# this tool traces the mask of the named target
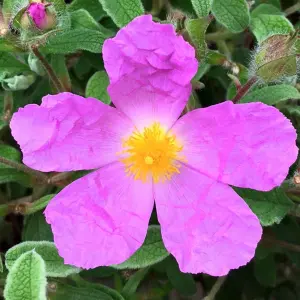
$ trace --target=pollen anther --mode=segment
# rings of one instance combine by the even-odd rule
[[[137,130],[132,133],[128,139],[123,142],[123,158],[120,160],[126,165],[126,171],[129,175],[133,175],[135,179],[145,181],[153,177],[154,182],[163,182],[170,179],[176,173],[180,173],[180,161],[185,161],[184,157],[179,155],[183,148],[183,146],[179,144],[175,137],[172,133],[168,132],[158,123],[154,123],[152,126],[144,128],[142,132]]]

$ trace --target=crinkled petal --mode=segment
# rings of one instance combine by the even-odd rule
[[[158,217],[161,227],[163,240],[167,250],[174,255],[182,272],[193,273],[205,273],[215,276],[222,276],[227,274],[231,269],[235,269],[246,264],[251,260],[255,253],[255,249],[262,235],[262,230],[259,221],[244,201],[229,186],[218,182],[184,165],[180,168],[180,174],[175,174],[169,182],[155,184],[154,193]]]
[[[281,184],[286,177],[290,166],[296,160],[298,149],[295,144],[296,132],[290,122],[280,111],[273,107],[258,102],[246,104],[233,104],[230,100],[204,109],[197,109],[183,116],[173,127],[172,131],[183,145],[182,153],[187,160],[187,164],[197,169],[203,173],[221,182],[241,187],[267,191]]]
[[[186,95],[184,98],[180,97],[173,97],[169,94],[156,91],[141,82],[126,76],[121,80],[109,86],[108,91],[112,100],[116,106],[120,110],[129,117],[138,129],[143,130],[143,128],[153,124],[154,122],[158,122],[168,130],[173,125],[180,115],[186,104],[185,99],[190,93],[192,87],[188,87],[185,91]]]
[[[61,191],[58,195],[53,198],[45,210],[46,220],[51,225],[54,236],[54,240],[60,254],[64,259],[65,263],[88,269],[100,266],[107,266],[121,263],[127,259],[142,245],[147,232],[148,222],[154,205],[152,184],[134,180],[126,174],[122,163],[116,162],[90,174],[74,182]]]
[[[12,134],[20,146],[23,153],[23,162],[32,168],[46,172],[51,171],[66,171],[97,168],[111,162],[118,160],[118,154],[122,149],[122,142],[133,129],[133,125],[125,115],[115,109],[104,104],[97,99],[89,98],[85,98],[69,93],[62,93],[57,95],[50,95],[43,98],[43,102],[41,106],[31,104],[26,106],[13,115],[10,125],[12,130]]]
[[[160,24],[152,21],[151,15],[144,15],[136,18],[126,26],[120,30],[114,38],[106,40],[103,46],[103,55],[105,66],[112,84],[117,82],[125,76],[129,76],[147,86],[161,93],[171,93],[171,96],[179,95],[187,101],[186,91],[190,86],[190,82],[197,71],[198,63],[195,57],[195,51],[193,47],[184,40],[182,36],[176,34],[174,27],[170,24]]]

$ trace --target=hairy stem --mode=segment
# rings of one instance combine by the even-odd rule
[[[247,83],[238,90],[236,95],[232,100],[233,103],[238,103],[248,92],[253,85],[257,82],[258,78],[255,76],[254,76],[248,80]]]
[[[49,77],[52,81],[58,93],[59,92],[65,92],[66,90],[65,88],[55,73],[52,67],[44,57],[39,51],[37,47],[33,46],[32,45],[32,50],[35,55],[40,61],[44,67]]]
[[[269,236],[264,236],[262,240],[263,243],[270,245],[277,245],[288,250],[290,250],[296,252],[300,252],[300,245],[297,245],[293,244],[280,240],[275,239]]]
[[[299,9],[300,11],[300,0],[298,0],[298,2],[292,6],[288,8],[284,11],[285,16],[288,16],[298,11]]]
[[[223,277],[219,277],[209,293],[203,300],[214,300],[217,294],[225,281],[227,277],[228,276],[221,276]]]
[[[18,170],[28,174],[46,183],[48,181],[48,177],[47,175],[43,173],[32,169],[22,164],[5,158],[0,156],[0,163],[2,163],[6,165],[14,168]]]

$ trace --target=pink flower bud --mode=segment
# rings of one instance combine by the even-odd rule
[[[46,7],[41,3],[31,3],[28,8],[27,11],[36,26],[40,29],[44,29],[47,25],[47,20]]]
[[[50,29],[54,27],[56,23],[56,17],[55,12],[48,8],[48,6],[43,3],[32,2],[29,6],[28,6],[25,14],[23,15],[21,20],[22,28],[26,28],[28,29],[32,23],[36,26],[35,27],[41,30],[46,30]]]

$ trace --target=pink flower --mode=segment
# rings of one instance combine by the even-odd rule
[[[29,14],[32,19],[34,23],[39,29],[43,29],[47,22],[47,18],[46,9],[43,3],[31,3],[27,9],[28,14]]]
[[[253,256],[262,231],[259,221],[244,201],[233,190],[229,185],[267,191],[279,185],[286,178],[289,167],[297,158],[296,133],[290,122],[276,108],[259,103],[235,104],[229,101],[207,108],[195,110],[178,119],[188,99],[188,94],[178,97],[181,92],[190,90],[190,81],[196,70],[197,62],[191,57],[192,47],[174,33],[171,25],[161,25],[153,23],[148,15],[137,18],[121,31],[116,38],[106,42],[103,49],[105,64],[112,82],[109,91],[116,108],[110,107],[93,98],[84,98],[68,93],[44,97],[41,106],[30,104],[15,113],[11,122],[12,134],[21,146],[24,164],[42,171],[66,171],[88,169],[99,169],[65,187],[50,203],[45,212],[47,222],[51,224],[56,245],[66,264],[87,268],[123,263],[142,245],[146,235],[149,219],[155,203],[164,243],[168,251],[175,256],[183,272],[198,273],[203,272],[216,276],[226,275],[230,270],[246,264]],[[173,56],[178,57],[176,44],[180,44],[181,61],[188,61],[192,66],[177,65],[183,81],[177,84],[172,72]],[[160,63],[152,67],[145,60],[154,54],[165,53],[163,68]],[[129,45],[120,50],[118,55],[112,58],[116,51],[116,44],[122,44],[122,35]],[[147,34],[139,34],[140,24],[146,24]],[[158,86],[151,81],[157,76],[162,85]],[[137,44],[136,36],[143,49],[134,51]],[[172,91],[165,88],[172,86]],[[153,42],[147,43],[148,38]],[[149,67],[152,71],[147,73]]]

